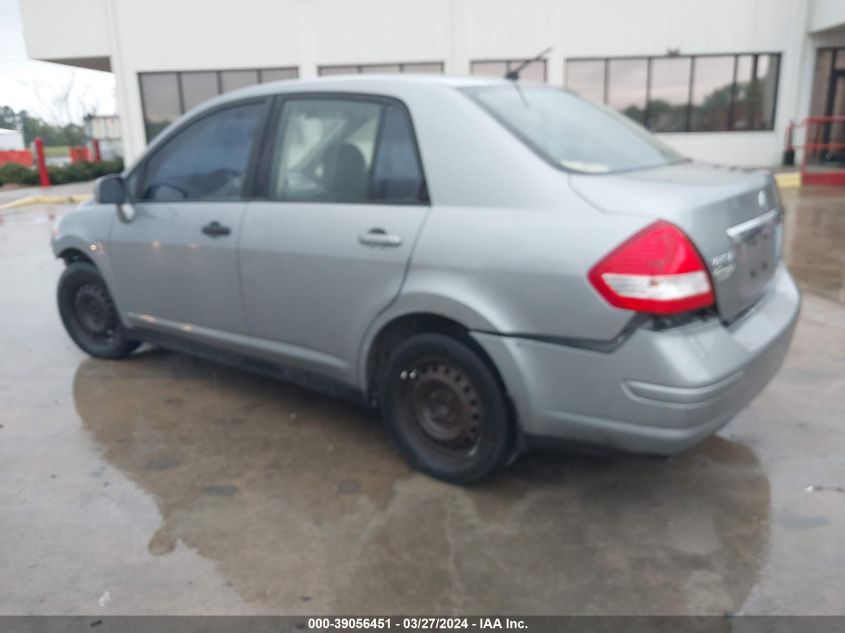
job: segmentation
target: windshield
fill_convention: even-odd
[[[563,169],[583,173],[605,173],[654,167],[680,162],[685,159],[628,118],[606,107],[595,105],[566,91],[552,87],[513,85],[463,89],[480,105],[546,160]]]

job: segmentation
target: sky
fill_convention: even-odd
[[[0,106],[6,105],[17,111],[24,109],[53,123],[64,124],[70,119],[80,124],[86,111],[101,114],[115,114],[114,77],[112,73],[78,68],[57,64],[29,60],[25,48],[18,0],[0,0]],[[68,85],[72,85],[69,100],[60,99]]]

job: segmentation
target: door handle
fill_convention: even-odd
[[[399,247],[403,242],[402,236],[386,233],[383,229],[375,228],[368,232],[359,236],[358,240],[361,244],[369,246],[392,247]]]
[[[222,236],[231,234],[231,229],[229,227],[221,225],[218,221],[213,221],[201,229],[203,233],[212,237]]]

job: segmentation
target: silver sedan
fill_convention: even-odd
[[[685,449],[723,426],[762,389],[778,369],[789,345],[800,305],[798,290],[780,259],[782,211],[773,178],[766,172],[702,165],[684,159],[626,118],[561,90],[514,81],[366,76],[264,84],[213,99],[166,128],[123,174],[98,180],[95,201],[62,218],[54,230],[53,251],[67,263],[57,291],[61,317],[72,339],[91,356],[121,359],[145,342],[207,357],[345,395],[379,408],[400,449],[417,468],[446,481],[467,483],[489,476],[527,447],[563,440],[647,453],[668,454]]]

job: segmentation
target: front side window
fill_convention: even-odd
[[[271,165],[270,194],[271,199],[290,201],[362,203],[371,202],[413,203],[422,201],[424,194],[422,173],[410,123],[407,113],[396,104],[362,100],[317,98],[290,100],[282,107],[276,151]]]
[[[679,155],[625,117],[608,108],[597,106],[568,92],[552,88],[509,85],[466,89],[467,93],[478,103],[531,148],[552,164],[567,170],[584,173],[604,173],[660,166],[682,161]]]
[[[141,199],[153,201],[225,200],[237,200],[243,196],[243,188],[249,160],[264,110],[264,102],[254,102],[227,108],[202,117],[176,133],[147,161]]]

